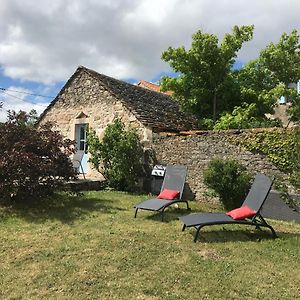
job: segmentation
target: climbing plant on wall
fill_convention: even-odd
[[[230,139],[235,143],[243,146],[252,152],[260,153],[264,155],[281,171],[289,175],[289,182],[300,192],[300,128],[298,126],[292,130],[277,129],[277,130],[258,132],[248,132]],[[281,198],[292,208],[300,212],[300,208],[299,201],[295,201],[289,194],[287,185],[282,178],[277,178],[275,181],[275,187],[281,194]]]
[[[272,163],[281,170],[285,172],[290,172],[293,168],[293,162],[290,158],[293,146],[293,134],[291,131],[277,130],[271,130],[273,131],[253,132],[249,132],[239,137],[236,137],[235,142],[246,147],[249,151],[266,155]]]

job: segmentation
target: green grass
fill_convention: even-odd
[[[198,242],[193,244],[193,228],[181,233],[181,224],[176,217],[186,213],[184,204],[181,209],[171,209],[166,212],[166,222],[160,222],[160,216],[151,212],[140,211],[135,220],[133,205],[145,197],[116,192],[86,192],[81,198],[64,195],[57,196],[54,202],[30,207],[4,208],[0,209],[0,256],[0,299],[238,299],[299,299],[300,291],[300,238],[300,224],[275,221],[271,221],[280,238],[272,240],[268,231],[260,232],[246,226],[214,226],[205,228]],[[220,208],[193,202],[191,206],[193,211],[211,211]]]

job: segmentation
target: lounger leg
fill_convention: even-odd
[[[185,230],[186,226],[184,223],[182,230],[183,232]]]
[[[262,222],[265,226],[266,227],[267,227],[271,230],[273,237],[273,238],[277,238],[278,237],[273,227],[266,222],[264,218],[260,215],[259,216],[259,217]]]
[[[271,225],[267,224],[268,225],[264,225],[267,227],[271,230],[273,238],[277,238],[278,237],[274,229]]]
[[[255,227],[259,229],[260,231],[261,229],[261,227],[265,227],[270,229],[272,233],[272,237],[275,238],[277,238],[278,237],[274,229],[271,225],[267,224],[260,224],[262,225],[258,225]]]
[[[187,209],[187,210],[191,210],[189,206],[188,201],[186,201]]]
[[[136,218],[138,210],[138,208],[136,208],[134,218]]]
[[[164,209],[166,208],[163,208],[161,212],[161,221],[164,221]]]
[[[198,238],[199,233],[201,228],[201,226],[199,226],[196,231],[195,237],[194,238],[194,242],[196,242]]]
[[[272,233],[273,238],[277,238],[278,237],[273,227],[266,222],[264,218],[260,215],[258,216],[261,222],[261,224],[256,224],[260,227],[266,227],[270,229]]]

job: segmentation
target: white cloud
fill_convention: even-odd
[[[0,92],[0,102],[3,102],[3,106],[0,110],[0,122],[4,122],[7,118],[7,111],[10,110],[18,111],[22,110],[28,112],[34,108],[38,114],[42,113],[49,103],[45,103],[45,101],[41,101],[39,97],[36,97],[30,101],[27,99],[31,96],[27,95],[33,92],[30,90],[18,87],[11,86],[6,90]]]
[[[239,55],[239,59],[246,60],[255,58],[260,50],[271,41],[277,41],[282,32],[290,32],[293,27],[299,30],[299,22],[300,0],[220,0],[216,1],[206,0],[114,0],[28,0],[24,1],[14,0],[2,0],[0,8],[0,64],[5,75],[15,79],[36,81],[49,84],[59,80],[66,81],[78,65],[84,65],[105,74],[120,78],[151,79],[157,74],[168,69],[168,65],[160,60],[161,53],[170,46],[176,47],[182,45],[189,46],[192,34],[199,29],[203,31],[217,34],[221,39],[225,32],[229,32],[234,25],[255,24],[255,33],[253,41],[247,43]]]

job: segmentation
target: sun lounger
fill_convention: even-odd
[[[165,209],[171,205],[177,203],[182,202],[186,203],[188,210],[189,208],[188,201],[182,199],[184,188],[187,171],[187,167],[180,165],[168,165],[166,169],[165,176],[162,184],[160,196],[165,194],[161,194],[167,191],[177,191],[178,196],[171,200],[156,197],[151,199],[146,200],[134,206],[136,208],[134,217],[136,218],[138,210],[160,211],[163,221],[164,213]]]
[[[257,174],[254,181],[252,186],[244,202],[240,208],[230,213],[233,217],[225,213],[199,213],[191,214],[178,218],[184,223],[182,230],[183,231],[188,227],[196,227],[196,233],[194,238],[194,242],[196,242],[201,228],[205,226],[216,225],[233,224],[252,225],[258,228],[265,227],[270,229],[272,233],[273,237],[277,237],[276,233],[272,226],[267,223],[260,213],[262,207],[271,189],[273,181],[268,177],[262,174]],[[250,212],[247,217],[240,216],[244,214],[239,215],[242,212],[248,211],[248,207]],[[234,216],[235,212],[238,214]]]

